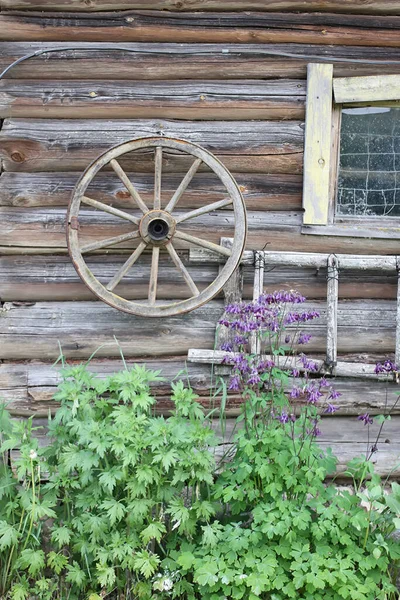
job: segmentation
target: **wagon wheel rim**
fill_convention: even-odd
[[[137,139],[117,145],[104,153],[91,163],[77,183],[68,208],[67,219],[67,244],[72,261],[81,279],[98,298],[117,309],[141,316],[171,316],[184,313],[203,305],[219,293],[240,262],[245,245],[247,224],[245,205],[238,185],[226,167],[209,151],[191,142],[163,137],[150,137]],[[232,248],[228,248],[205,239],[185,233],[180,228],[180,224],[229,205],[233,206],[235,226]],[[227,190],[227,196],[221,200],[177,215],[176,209],[180,199],[203,162],[216,174]],[[132,223],[132,232],[82,245],[79,239],[79,212],[82,205],[98,209]],[[203,291],[199,290],[175,248],[174,241],[182,242],[215,252],[226,260],[215,279]],[[145,148],[154,148],[154,194],[152,206],[148,206],[141,197],[133,182],[124,171],[117,159],[126,153]],[[96,200],[85,194],[87,188],[98,172],[108,163],[129,192],[132,209],[139,211],[139,216]],[[138,245],[108,283],[104,285],[95,277],[85,262],[85,256],[97,250],[114,248],[118,244],[130,240],[138,240]],[[172,302],[157,303],[157,287],[159,271],[160,248],[165,248],[176,269],[180,272],[191,294],[189,298]],[[164,148],[176,150],[182,153],[192,155],[194,159],[186,174],[165,207],[161,207],[162,161]],[[147,301],[125,299],[114,292],[115,288],[134,266],[145,250],[152,248],[149,288]]]

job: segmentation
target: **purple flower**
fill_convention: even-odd
[[[293,386],[290,392],[290,397],[294,399],[295,398],[299,398],[301,394],[301,389],[297,386]]]
[[[376,374],[383,373],[398,372],[398,368],[390,359],[386,359],[383,364],[379,363],[376,364],[375,368],[375,372]]]
[[[234,339],[234,344],[239,345],[243,345],[247,343],[249,339],[243,336],[235,336]]]
[[[339,408],[329,403],[328,404],[326,410],[324,412],[328,414],[334,414],[338,409]]]
[[[335,400],[341,396],[342,394],[334,389],[332,388],[330,388],[330,392],[328,396],[328,400]]]
[[[233,376],[232,376],[230,380],[230,384],[228,389],[234,391],[239,391],[240,389],[240,380],[239,376],[235,375]]]
[[[256,369],[252,369],[251,374],[247,381],[247,384],[250,385],[255,385],[259,383],[260,383],[261,379],[260,378],[257,370]]]
[[[278,418],[278,420],[282,423],[287,423],[289,420],[289,415],[284,411],[283,410],[281,414]]]
[[[291,372],[291,376],[294,377],[299,377],[300,373],[300,372],[297,368],[293,368]]]
[[[224,342],[221,346],[221,350],[228,352],[233,352],[233,344],[230,342]]]
[[[305,386],[304,390],[306,394],[307,398],[307,402],[311,404],[316,404],[323,395],[320,391],[318,387],[315,385],[310,384],[306,386]]]
[[[291,336],[287,335],[285,336],[285,340],[284,340],[286,344],[289,344],[291,340]]]
[[[300,333],[298,337],[298,344],[300,345],[304,345],[309,343],[311,339],[312,336],[308,334],[302,333]]]
[[[300,354],[300,360],[302,364],[305,371],[315,372],[319,369],[318,368],[317,364],[313,361],[308,359],[303,353],[301,356]]]
[[[357,419],[364,422],[364,425],[368,425],[373,423],[373,419],[370,417],[369,413],[365,413],[365,414],[358,416]]]
[[[275,365],[274,361],[270,360],[264,360],[259,362],[258,369],[259,371],[263,372],[272,368],[276,366]]]
[[[319,380],[319,387],[322,388],[328,388],[329,386],[329,384],[326,378],[324,377]]]

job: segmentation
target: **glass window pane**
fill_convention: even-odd
[[[400,108],[374,107],[343,109],[342,113],[338,185],[336,211],[337,215],[392,216],[400,217]]]

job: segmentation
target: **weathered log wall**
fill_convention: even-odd
[[[97,301],[78,277],[67,254],[65,238],[65,210],[77,179],[90,161],[114,144],[139,136],[160,135],[182,137],[202,145],[214,152],[232,171],[243,193],[249,215],[248,249],[359,254],[400,254],[399,241],[381,228],[380,232],[346,229],[344,235],[309,235],[302,230],[302,175],[307,63],[333,61],[335,76],[400,74],[400,9],[397,0],[372,1],[358,0],[278,0],[273,2],[230,0],[160,0],[152,3],[117,0],[0,0],[0,70],[27,54],[50,48],[59,50],[21,62],[0,81],[0,367],[0,395],[9,401],[13,414],[43,416],[56,407],[52,397],[59,376],[51,366],[59,354],[59,343],[70,360],[86,359],[101,346],[91,368],[106,374],[120,367],[117,337],[126,356],[163,370],[165,376],[172,379],[184,366],[189,347],[213,348],[216,322],[223,311],[222,297],[186,316],[159,320],[143,320],[116,311]],[[339,350],[342,360],[369,361],[393,355],[395,334],[397,274],[374,271],[340,273]],[[397,385],[364,380],[337,378],[339,417],[327,420],[323,444],[332,444],[340,459],[339,471],[347,458],[364,450],[364,440],[354,418],[360,412],[380,413],[397,398]],[[265,290],[299,288],[322,313],[321,321],[313,327],[312,352],[323,356],[325,344],[326,269],[270,268],[264,274]],[[220,200],[224,192],[219,181],[205,170],[198,173],[180,202],[181,211]],[[111,215],[86,208],[81,219],[82,235],[89,242],[127,232],[126,224]],[[91,185],[91,197],[129,210],[128,193],[112,172],[102,172]],[[152,199],[154,162],[147,153],[122,161],[145,201]],[[231,210],[220,210],[187,224],[188,233],[211,232],[214,241],[232,234],[234,225]],[[117,249],[93,253],[89,263],[102,282],[108,281],[126,258],[130,242]],[[147,297],[150,257],[146,255],[121,283],[120,292],[133,299]],[[400,416],[395,416],[376,460],[379,472],[387,475],[396,466],[400,445],[397,432]],[[175,154],[165,153],[163,168],[163,198],[170,198],[190,163]],[[187,295],[183,280],[162,256],[159,297],[179,300]],[[187,374],[206,407],[212,382],[210,366],[189,364]],[[179,254],[195,280],[205,288],[217,275],[218,264],[190,264],[187,250],[182,248]],[[168,410],[168,384],[159,382],[155,389],[161,411]],[[244,269],[244,298],[252,297],[253,269]],[[233,394],[228,399],[228,412],[233,417],[241,400]]]

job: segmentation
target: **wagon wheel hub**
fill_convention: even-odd
[[[78,274],[91,291],[108,304],[122,311],[142,316],[156,317],[177,315],[194,309],[209,301],[219,293],[239,263],[244,249],[246,236],[246,212],[244,202],[237,184],[227,169],[213,154],[197,145],[187,141],[163,137],[140,138],[115,146],[96,159],[86,170],[75,187],[68,210],[67,225],[67,242],[70,255]],[[145,157],[154,156],[154,194],[150,206],[148,200],[144,201],[135,184],[117,159],[138,150],[145,151]],[[98,172],[107,165],[111,168],[128,191],[129,209],[113,207],[114,198],[110,204],[96,200],[87,193],[87,189]],[[220,268],[216,279],[203,289],[199,288],[182,259],[181,250],[186,250],[192,246],[209,250],[219,255]],[[197,195],[201,206],[187,210],[179,204],[193,178],[201,167],[207,169],[217,176],[224,189],[225,197],[206,205],[201,194]],[[88,241],[79,220],[81,208],[88,208],[107,213],[129,225],[129,231],[116,236]],[[147,300],[129,300],[118,288],[143,254],[151,252],[151,259]],[[104,283],[94,275],[87,262],[93,252],[98,252],[104,249],[121,248],[121,244],[131,249],[127,259],[116,271],[110,280]],[[188,299],[167,302],[158,298],[158,283],[163,267],[158,264],[167,257],[186,284]],[[190,158],[188,170],[171,197],[164,201],[162,194],[162,176],[163,154],[165,150],[184,163]],[[233,244],[229,249],[215,242],[214,219],[218,211],[228,207],[233,210],[234,224]],[[192,222],[195,218],[213,215],[211,225],[201,227],[202,237],[193,234],[199,229]],[[100,224],[105,222],[103,214]],[[131,157],[129,164],[135,164]]]
[[[146,213],[142,218],[139,224],[139,233],[144,242],[152,245],[161,247],[166,245],[172,238],[175,232],[176,223],[172,216],[168,212],[160,210],[153,210]]]

